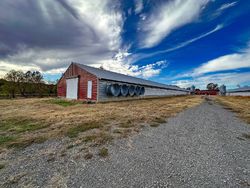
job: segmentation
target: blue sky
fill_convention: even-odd
[[[1,0],[0,5],[0,76],[4,76],[6,72],[12,69],[25,70],[38,70],[42,72],[46,80],[57,80],[72,61],[97,67],[101,66],[108,70],[148,79],[167,84],[175,84],[181,87],[186,87],[194,85],[203,89],[210,82],[227,85],[228,88],[233,88],[237,85],[250,85],[250,3],[246,0],[132,0],[128,1],[114,0],[93,0],[89,1],[73,0],[39,0],[35,1]]]

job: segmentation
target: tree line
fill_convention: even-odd
[[[6,74],[3,79],[0,79],[0,95],[3,97],[7,97],[14,98],[17,96],[26,97],[37,96],[41,97],[46,96],[55,96],[57,92],[56,89],[56,84],[49,84],[45,83],[43,76],[39,71],[29,71],[25,72],[21,71],[12,70],[7,73]]]

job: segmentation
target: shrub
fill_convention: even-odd
[[[108,155],[108,149],[104,147],[100,149],[99,152],[99,156],[103,157],[107,157]]]

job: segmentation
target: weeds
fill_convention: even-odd
[[[89,135],[85,137],[81,140],[84,142],[91,142],[97,139],[98,136],[96,135]]]
[[[4,164],[0,164],[0,170],[5,168],[5,165]]]
[[[79,102],[67,100],[59,99],[53,99],[46,101],[51,104],[54,104],[59,105],[65,107],[72,106],[78,104],[79,104]]]
[[[104,147],[100,149],[98,155],[99,153],[99,156],[103,157],[107,157],[109,155],[108,150],[108,149]]]
[[[152,127],[157,127],[161,125],[158,123],[153,123],[149,125]]]
[[[3,145],[4,145],[9,142],[15,141],[16,139],[16,137],[14,136],[1,136],[0,134],[0,146]]]
[[[17,139],[13,141],[8,142],[7,145],[8,148],[14,148],[21,149],[26,147],[30,145],[35,143],[37,144],[45,142],[48,139],[45,137],[36,137],[32,138],[23,139]]]
[[[132,120],[128,119],[130,120],[128,120],[125,122],[120,123],[120,127],[125,128],[129,128],[134,126],[134,122],[133,124]]]
[[[166,119],[161,117],[156,117],[154,120],[155,122],[161,124],[166,123]]]
[[[114,132],[112,133],[121,134],[124,132],[120,129],[116,129],[112,131]]]
[[[101,127],[100,123],[96,122],[89,122],[91,123],[86,123],[78,125],[69,129],[66,134],[66,136],[70,137],[71,138],[77,137],[79,133],[87,131],[92,129],[99,128]]]
[[[32,119],[22,118],[24,117],[19,117],[17,118],[13,118],[5,120],[2,120],[0,124],[0,131],[6,131],[11,132],[20,133],[28,131],[33,131],[41,129],[46,127],[49,125],[43,124]]]
[[[105,133],[100,133],[96,139],[95,140],[96,144],[101,145],[103,145],[113,140],[113,136],[109,135],[111,134]]]

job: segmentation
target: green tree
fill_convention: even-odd
[[[8,91],[6,92],[11,96],[9,97],[15,98],[16,93],[17,89],[17,85],[16,83],[20,80],[19,75],[20,77],[20,71],[18,71],[12,70],[8,72],[5,76],[5,80],[9,81],[7,82],[8,83],[4,85],[4,90]]]
[[[218,88],[218,84],[210,83],[207,85],[207,89],[210,90],[217,90]]]
[[[12,98],[16,97],[16,94],[20,94],[24,97],[26,97],[29,95],[37,95],[37,94],[42,97],[45,93],[47,95],[56,94],[56,85],[54,84],[46,84],[44,83],[42,74],[38,71],[26,71],[28,72],[24,73],[21,71],[10,70],[5,76],[4,80],[0,82],[0,94],[7,94]]]

